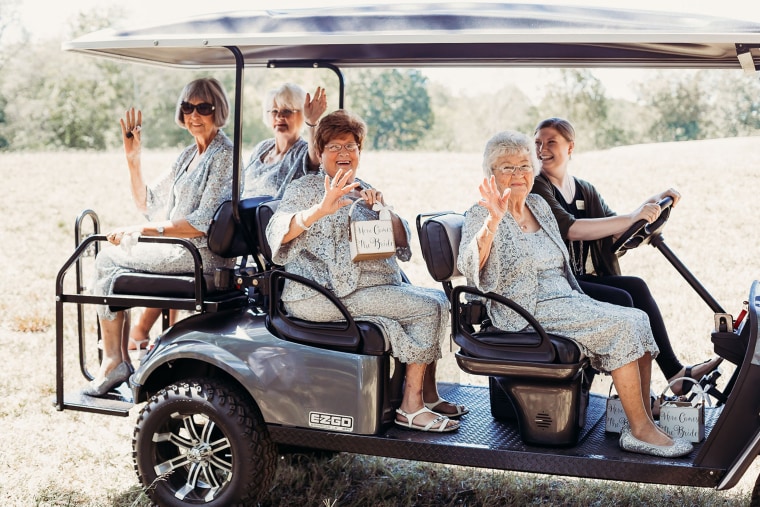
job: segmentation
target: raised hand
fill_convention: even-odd
[[[495,178],[493,175],[489,178],[484,178],[482,183],[479,186],[481,197],[479,204],[487,209],[491,218],[497,223],[500,221],[508,210],[508,199],[511,192],[511,188],[507,188],[501,193],[496,184]]]
[[[307,92],[303,108],[305,121],[311,125],[315,125],[321,116],[327,109],[327,98],[325,89],[321,87],[317,87],[313,97]]]
[[[126,154],[128,161],[132,162],[135,158],[139,158],[141,150],[141,136],[142,114],[140,110],[136,110],[134,107],[125,112],[125,118],[120,119],[121,130]]]
[[[357,181],[353,181],[354,170],[345,171],[340,168],[332,179],[327,175],[325,175],[325,194],[318,207],[322,215],[334,214],[339,209],[352,203],[351,199],[344,197],[350,193],[361,184]]]

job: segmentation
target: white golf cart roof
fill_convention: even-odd
[[[756,70],[752,55],[760,56],[760,23],[698,15],[615,9],[529,4],[459,3],[411,4],[239,12],[229,12],[139,28],[102,30],[65,43],[63,49],[130,61],[185,68],[213,68],[236,67],[236,56],[227,48],[236,47],[246,66],[266,66],[278,61],[322,61],[340,67],[373,67],[517,66],[709,68],[743,68],[747,72]]]

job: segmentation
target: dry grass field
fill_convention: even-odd
[[[52,405],[55,384],[54,313],[54,281],[58,270],[73,249],[73,219],[84,207],[99,212],[104,230],[116,225],[142,221],[131,202],[123,153],[0,153],[0,176],[6,189],[0,207],[3,223],[0,233],[0,263],[5,267],[0,294],[0,354],[3,364],[0,370],[0,426],[3,430],[3,449],[0,453],[0,504],[7,506],[113,506],[132,505],[139,487],[131,463],[131,436],[137,408],[125,419],[69,411],[57,412]],[[593,181],[615,210],[627,213],[647,197],[672,185],[684,195],[663,233],[669,245],[728,312],[737,314],[753,280],[760,277],[760,265],[756,250],[760,235],[752,211],[760,185],[760,137],[624,147],[574,156],[572,168],[575,175]],[[480,153],[366,153],[359,175],[384,191],[387,201],[412,223],[418,213],[440,210],[464,211],[477,197],[477,185],[481,178]],[[685,364],[705,360],[711,356],[709,333],[714,320],[708,307],[656,249],[646,246],[628,253],[621,261],[624,272],[645,277],[660,304],[676,350]],[[736,489],[720,494],[708,491],[690,503],[705,505],[743,505],[759,471],[754,465]],[[68,324],[66,342],[70,354],[66,357],[67,385],[72,388],[83,382],[76,363],[74,327]],[[415,258],[405,269],[414,283],[436,287],[424,267],[415,236]],[[447,345],[441,373],[445,380],[475,383],[483,379],[470,378],[457,370]],[[152,152],[145,155],[144,166],[156,174],[170,164],[177,152]],[[665,382],[657,369],[652,388],[659,393]],[[679,496],[664,495],[661,505],[679,505]],[[329,505],[324,498],[315,497],[305,505]],[[536,478],[550,490],[556,478]],[[649,486],[627,485],[635,496]],[[600,378],[596,390],[604,392],[607,384]],[[602,499],[598,505],[625,504]],[[581,505],[566,497],[562,505]],[[724,366],[726,380],[732,367]]]

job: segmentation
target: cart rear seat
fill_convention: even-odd
[[[221,271],[214,274],[201,274],[200,281],[201,298],[196,293],[196,275],[192,273],[183,274],[129,273],[117,277],[114,283],[114,294],[134,296],[136,300],[132,306],[159,306],[163,308],[185,308],[178,301],[172,302],[171,299],[201,299],[203,307],[195,311],[213,311],[242,306],[248,302],[244,288],[232,286],[229,272]],[[257,236],[256,229],[256,209],[260,203],[271,200],[271,196],[258,196],[241,200],[239,204],[239,212],[242,225],[235,222],[232,211],[232,201],[227,201],[220,206],[208,231],[208,246],[211,251],[224,258],[239,258],[256,254],[255,249]],[[143,301],[144,297],[160,299],[157,301]],[[202,265],[198,271],[202,273]]]

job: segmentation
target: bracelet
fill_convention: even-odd
[[[305,121],[305,124],[309,127],[313,128],[316,127],[316,123],[314,124],[312,124],[307,121]]]
[[[487,232],[487,234],[489,234],[493,236],[495,236],[495,232],[491,231],[484,223],[484,226],[483,226]]]
[[[297,226],[301,228],[305,231],[309,230],[310,226],[307,227],[302,217],[302,212],[297,212],[294,216],[295,221]]]

